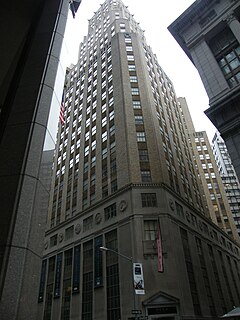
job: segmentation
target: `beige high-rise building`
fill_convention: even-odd
[[[193,125],[186,101],[184,98],[178,98],[181,105],[181,109],[186,119],[186,124],[189,131],[189,139],[190,139],[195,167],[202,187],[203,197],[206,208],[209,213],[211,220],[219,226],[223,230],[230,235],[236,240],[239,241],[239,237],[225,190],[216,162],[212,149],[205,131],[196,132]]]
[[[119,320],[134,317],[134,310],[151,319],[162,318],[170,320],[183,319],[215,319],[240,302],[240,293],[236,283],[239,278],[239,267],[240,249],[237,243],[211,221],[203,206],[202,195],[192,158],[185,121],[171,81],[160,66],[155,55],[147,44],[144,33],[127,8],[120,0],[106,0],[89,21],[88,33],[80,46],[78,63],[67,70],[64,93],[65,122],[60,124],[57,139],[44,254],[39,294],[39,308],[42,314],[41,319]],[[133,286],[133,271],[142,287],[136,292]],[[110,249],[102,253],[101,246]]]

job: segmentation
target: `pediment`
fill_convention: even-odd
[[[147,299],[143,302],[143,305],[147,306],[166,305],[175,305],[179,303],[179,299],[177,299],[177,298],[167,294],[163,292],[158,292],[158,293]]]

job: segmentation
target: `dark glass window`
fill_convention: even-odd
[[[155,218],[155,220],[145,220],[144,223],[144,240],[156,240],[157,230],[158,226],[158,222]]]
[[[149,161],[148,150],[146,149],[141,149],[143,150],[139,150],[139,160],[142,161]]]
[[[157,207],[157,198],[155,193],[141,193],[142,207]]]
[[[116,320],[120,319],[120,299],[119,278],[118,255],[110,252],[106,256],[106,274],[107,296],[107,320]],[[117,238],[117,234],[116,230],[106,233],[105,239],[106,247],[112,249],[116,251],[118,250]]]
[[[109,206],[104,209],[105,216],[105,220],[108,220],[116,216],[117,215],[116,204],[115,202],[114,204],[113,204]]]
[[[222,71],[230,87],[233,87],[240,83],[240,47],[238,42],[231,30],[228,27],[223,30],[210,41],[209,45]]]

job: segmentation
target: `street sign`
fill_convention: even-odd
[[[132,314],[138,315],[142,314],[142,310],[132,310]]]

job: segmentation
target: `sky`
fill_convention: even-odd
[[[170,24],[195,1],[191,0],[122,0],[141,27],[145,32],[146,41],[156,55],[160,65],[173,83],[177,96],[186,98],[196,131],[207,131],[210,143],[216,130],[204,112],[208,107],[208,98],[200,78],[197,70],[167,29]],[[83,0],[74,20],[70,11],[69,14],[65,37],[69,53],[69,61],[68,65],[77,63],[78,49],[79,45],[88,31],[88,19],[92,18],[93,14],[97,11],[104,0]]]

